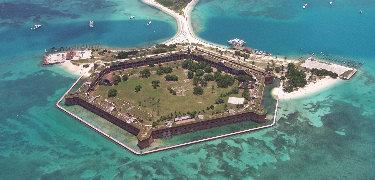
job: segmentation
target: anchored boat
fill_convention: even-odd
[[[34,27],[32,27],[29,29],[34,30],[38,29],[43,26],[40,24],[35,24]]]
[[[92,28],[94,27],[94,21],[90,20],[89,23],[89,27]]]

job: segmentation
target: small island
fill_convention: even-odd
[[[245,41],[236,38],[229,41],[230,47],[221,46],[206,42],[196,37],[191,27],[190,16],[191,10],[198,1],[194,0],[171,1],[167,0],[142,0],[146,3],[163,11],[177,19],[178,31],[174,37],[163,43],[148,47],[125,49],[104,48],[97,46],[88,46],[73,48],[54,48],[46,52],[43,61],[44,65],[61,64],[65,68],[81,76],[56,104],[60,109],[92,128],[106,137],[137,154],[145,154],[178,147],[237,134],[249,132],[271,127],[276,124],[276,118],[279,100],[298,98],[317,92],[323,88],[342,80],[348,80],[358,71],[354,68],[322,61],[312,56],[305,59],[289,59],[244,46]],[[153,145],[159,139],[165,139],[175,136],[241,123],[243,122],[253,122],[257,125],[252,128],[191,141],[146,151],[141,151]],[[111,136],[103,130],[68,110],[65,106],[79,106],[101,117],[110,123],[136,137],[139,151],[132,148]],[[267,88],[272,88],[275,83],[280,87],[272,89],[272,95],[276,101],[273,113],[266,110],[264,100],[268,93]]]

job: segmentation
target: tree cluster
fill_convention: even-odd
[[[315,68],[311,70],[311,73],[318,76],[329,76],[335,79],[338,77],[338,74],[324,69],[317,69]]]
[[[203,93],[203,88],[199,86],[195,86],[197,87],[194,87],[193,92],[194,95],[202,95]]]
[[[173,51],[178,47],[175,44],[171,45],[159,44],[154,47],[156,48],[152,50],[153,55],[154,54],[158,54],[168,52]]]
[[[214,78],[215,76],[215,82],[216,82],[218,87],[222,88],[226,88],[233,85],[235,81],[235,78],[230,75],[226,74],[219,73],[215,73]]]
[[[165,76],[165,80],[168,81],[178,81],[178,76],[176,75],[172,75],[168,74]]]
[[[126,75],[122,75],[122,81],[124,82],[128,80],[129,78],[129,76],[125,74]]]
[[[113,83],[114,85],[118,85],[122,80],[121,76],[117,75],[114,75],[113,78]]]
[[[288,70],[286,75],[287,81],[287,82],[284,87],[284,90],[287,92],[291,92],[296,88],[298,88],[306,86],[307,82],[306,80],[306,76],[305,72],[302,71],[297,69],[297,68],[294,64],[290,63],[289,62],[287,69]]]
[[[172,72],[173,70],[173,68],[169,67],[159,67],[156,72],[158,75],[168,74]]]
[[[132,51],[121,51],[117,54],[116,59],[125,59],[129,57],[130,56],[135,55],[140,51],[134,50]]]
[[[151,73],[149,69],[147,68],[140,71],[140,76],[143,78],[147,78],[151,76]]]
[[[177,12],[179,12],[185,7],[186,7],[189,2],[191,2],[191,0],[156,0],[156,1],[164,6],[165,6]]]
[[[112,89],[108,90],[108,95],[109,99],[111,97],[116,97],[118,93],[116,89]]]
[[[187,69],[193,72],[195,72],[200,69],[201,70],[202,70],[207,73],[211,73],[212,71],[212,69],[210,65],[205,63],[200,62],[196,62],[192,60],[185,60],[182,64],[182,68]]]

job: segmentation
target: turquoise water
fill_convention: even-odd
[[[209,41],[224,44],[229,38],[238,37],[245,39],[250,46],[283,55],[304,55],[313,52],[353,59],[364,64],[353,80],[341,83],[326,91],[304,99],[281,102],[280,117],[278,124],[273,128],[254,133],[242,135],[140,157],[136,156],[114,144],[55,108],[54,104],[76,78],[66,73],[57,67],[40,67],[40,58],[45,48],[84,44],[101,44],[107,46],[123,47],[140,46],[163,41],[175,34],[175,23],[171,18],[135,0],[120,1],[98,0],[59,1],[35,0],[31,1],[14,0],[0,2],[0,98],[0,179],[61,179],[73,177],[77,179],[109,179],[150,178],[165,179],[173,177],[177,179],[201,178],[218,179],[250,179],[370,179],[374,178],[375,120],[375,22],[375,2],[368,0],[356,1],[346,0],[336,1],[334,7],[329,6],[328,1],[312,0],[307,1],[311,6],[305,10],[301,8],[304,2],[295,0],[274,0],[268,1],[246,0],[202,0],[193,12],[193,21],[200,37]],[[29,31],[29,27],[35,23],[40,23],[44,25],[40,31]],[[87,22],[92,19],[97,22],[95,29],[87,29]],[[136,20],[128,20],[129,15],[136,15]],[[145,25],[150,20],[154,21],[150,28]],[[364,12],[361,16],[358,12],[361,8]]]

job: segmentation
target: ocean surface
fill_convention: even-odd
[[[225,45],[227,40],[236,37],[246,39],[248,46],[284,56],[305,56],[310,53],[322,54],[330,59],[349,59],[363,64],[356,75],[352,80],[342,82],[323,92],[301,99],[281,102],[277,125],[269,129],[145,156],[137,156],[118,146],[55,108],[54,104],[77,78],[58,67],[42,67],[40,63],[45,48],[93,44],[114,47],[137,47],[161,42],[173,36],[176,31],[176,24],[172,18],[136,0],[63,0],[59,1],[41,0],[2,0],[0,6],[0,179],[197,179],[374,179],[375,175],[375,76],[375,0],[337,0],[332,7],[327,0],[308,0],[304,2],[297,0],[201,0],[192,14],[194,26],[199,37],[208,41]],[[30,30],[31,25],[40,23],[44,26],[35,32]],[[88,20],[95,20],[95,29],[88,28]],[[309,4],[307,9],[301,9],[305,2]],[[135,20],[128,20],[131,15],[135,16]],[[146,23],[151,20],[152,24],[148,27]]]

